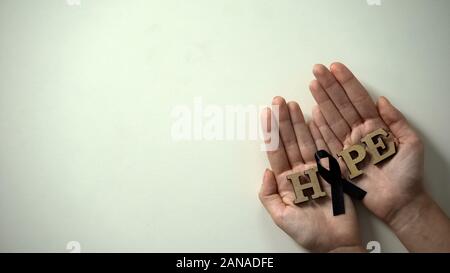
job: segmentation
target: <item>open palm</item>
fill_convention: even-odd
[[[279,121],[278,126],[281,139],[280,144],[276,150],[267,152],[272,171],[266,169],[260,193],[260,199],[277,225],[302,246],[312,251],[330,251],[345,247],[360,246],[361,243],[355,209],[350,198],[345,195],[345,203],[346,213],[338,216],[333,216],[330,195],[330,185],[322,182],[322,187],[328,196],[298,205],[294,204],[295,196],[293,188],[286,176],[295,172],[302,172],[316,165],[314,155],[317,150],[329,150],[319,130],[314,123],[306,124],[301,110],[298,104],[294,102],[287,104],[283,98],[275,97],[272,104],[279,106]],[[271,110],[267,108],[263,115],[263,124],[269,125],[264,131],[269,131],[274,127],[270,125]]]
[[[421,182],[423,177],[423,146],[420,140],[401,113],[384,97],[380,97],[377,104],[374,103],[363,86],[347,67],[340,63],[333,63],[329,69],[322,65],[315,65],[313,71],[316,80],[312,81],[310,85],[311,92],[318,105],[313,111],[313,119],[333,155],[347,147],[360,142],[361,138],[378,128],[382,128],[392,133],[397,143],[397,154],[392,158],[380,164],[364,166],[364,174],[354,180],[358,186],[365,190],[367,194],[363,202],[375,215],[387,222],[393,217],[398,210],[412,200],[422,188]]]

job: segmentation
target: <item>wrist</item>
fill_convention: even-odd
[[[448,217],[427,193],[422,192],[395,213],[388,223],[390,227],[406,248],[412,252],[450,252],[450,237],[447,235],[450,234],[450,222]]]
[[[413,198],[404,204],[399,208],[392,211],[385,220],[388,225],[394,232],[397,236],[414,225],[414,223],[424,215],[426,214],[428,209],[432,206],[433,202],[430,196],[426,192],[422,190]]]

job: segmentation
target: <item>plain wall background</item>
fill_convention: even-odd
[[[368,88],[373,96],[385,95],[404,113],[422,134],[426,145],[426,186],[441,206],[450,214],[449,185],[450,154],[449,131],[450,0],[381,0],[381,6],[369,6],[365,0],[327,1],[276,1],[262,0],[144,1],[80,0],[80,5],[69,5],[70,0],[34,1],[0,0],[0,251],[65,251],[68,241],[79,241],[83,251],[147,251],[290,252],[303,251],[291,239],[275,226],[260,204],[257,196],[264,168],[269,165],[258,141],[207,141],[173,142],[171,136],[172,118],[170,114],[174,106],[184,104],[192,106],[194,97],[202,97],[204,103],[223,105],[269,104],[273,96],[280,95],[299,101],[305,113],[310,113],[313,102],[307,87],[312,78],[311,65],[339,60],[347,64]],[[404,251],[403,247],[387,228],[359,206],[364,242],[379,240],[382,251]]]

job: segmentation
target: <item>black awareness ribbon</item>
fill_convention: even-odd
[[[320,176],[325,179],[327,183],[331,184],[332,205],[333,209],[333,215],[336,216],[345,213],[344,196],[344,192],[356,199],[361,200],[365,197],[366,191],[363,190],[342,177],[340,167],[337,160],[325,150],[320,150],[315,153],[315,158]],[[319,161],[328,157],[329,163],[329,169],[325,169]]]

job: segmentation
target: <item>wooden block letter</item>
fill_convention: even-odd
[[[364,171],[358,169],[356,165],[357,164],[364,160],[365,156],[366,156],[366,152],[365,148],[361,145],[359,144],[355,144],[340,152],[337,155],[343,159],[349,171],[349,178],[352,179],[362,174],[363,172]],[[352,153],[356,153],[355,157],[352,156]]]
[[[316,199],[327,195],[322,189],[320,185],[317,173],[318,171],[317,167],[312,168],[305,171],[305,173],[310,180],[305,183],[301,183],[302,180],[305,181],[305,179],[302,175],[302,173],[294,173],[287,176],[286,178],[292,183],[296,197],[294,203],[300,203],[308,201],[310,199],[304,194],[304,190],[310,188],[313,190],[313,194],[311,196],[312,199]]]
[[[376,164],[393,155],[396,153],[395,143],[392,141],[387,142],[387,147],[382,137],[387,137],[388,133],[384,129],[380,128],[370,133],[360,140],[367,145],[367,149],[371,156],[371,163]],[[380,149],[385,151],[380,155]],[[373,141],[376,139],[376,142]]]

